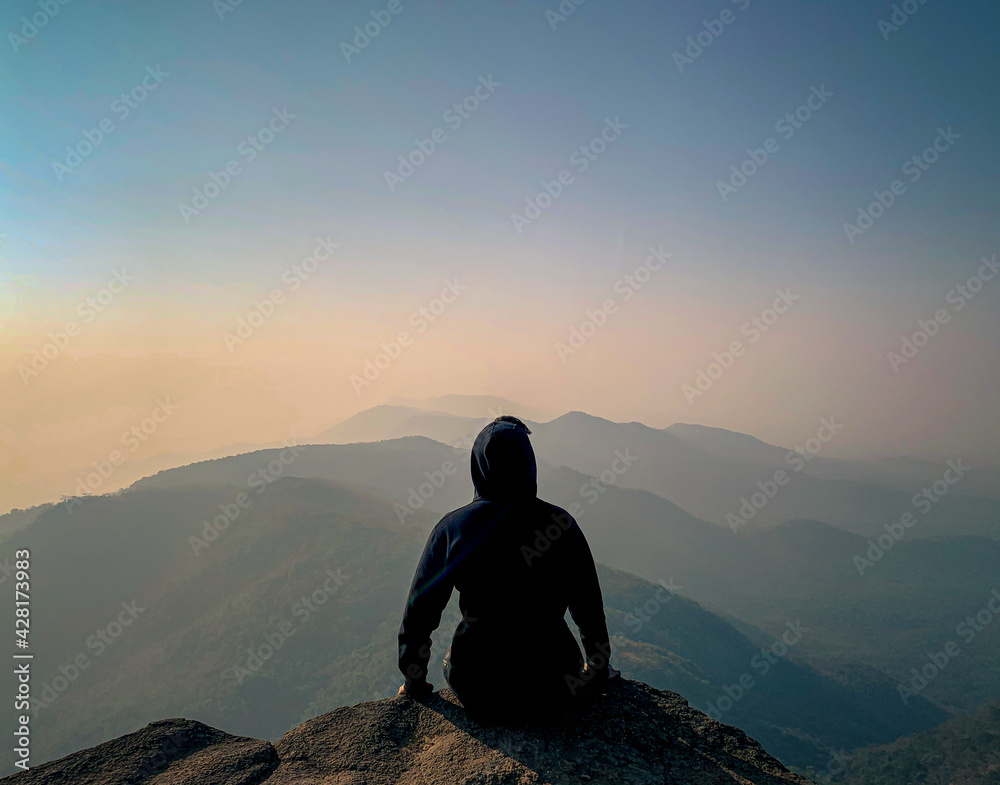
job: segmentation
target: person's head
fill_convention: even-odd
[[[526,434],[531,434],[531,431],[525,423],[518,418],[512,415],[500,415],[494,420],[492,424],[504,423],[508,423],[522,430]]]
[[[477,499],[487,499],[497,501],[509,501],[519,498],[534,497],[537,492],[535,456],[528,436],[532,431],[520,420],[510,415],[502,415],[483,428],[474,442],[471,457],[471,471]]]

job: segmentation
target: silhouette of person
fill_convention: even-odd
[[[398,635],[398,666],[406,680],[398,693],[420,698],[434,691],[427,678],[432,633],[438,626],[453,589],[457,587],[462,618],[445,659],[445,678],[470,715],[486,719],[541,719],[570,707],[596,686],[620,674],[610,666],[610,645],[598,576],[589,546],[576,521],[564,510],[537,498],[536,463],[526,424],[506,414],[491,422],[479,433],[472,448],[471,469],[475,492],[473,502],[444,516],[430,533],[411,585]],[[586,659],[564,618],[567,608],[579,629]]]

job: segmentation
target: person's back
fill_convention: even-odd
[[[431,533],[412,583],[399,633],[399,666],[407,680],[402,691],[418,696],[429,691],[426,668],[430,653],[430,634],[438,625],[453,588],[458,588],[463,620],[456,631],[446,664],[447,680],[470,713],[488,716],[537,717],[567,705],[585,685],[608,677],[610,649],[600,589],[593,560],[582,532],[567,511],[536,498],[536,466],[526,427],[515,418],[503,417],[486,426],[477,438],[472,450],[472,472],[477,498],[470,504],[445,516]],[[567,607],[579,627],[589,662],[588,671],[582,674],[583,656],[564,619]]]

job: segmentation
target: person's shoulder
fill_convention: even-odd
[[[477,499],[444,515],[432,531],[432,535],[448,532],[467,524],[470,520],[486,513],[490,503],[485,500]]]
[[[577,529],[578,525],[576,520],[567,510],[554,504],[545,501],[541,499],[536,499],[536,508],[539,515],[565,528],[572,528]]]

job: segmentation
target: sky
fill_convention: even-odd
[[[489,393],[555,412],[574,410],[662,427],[681,421],[724,427],[789,447],[814,433],[823,416],[845,423],[829,455],[948,457],[995,465],[998,445],[998,276],[987,263],[998,253],[998,54],[995,45],[1000,6],[969,0],[770,5],[754,0],[668,4],[601,0],[456,4],[434,0],[277,4],[258,0],[140,4],[72,0],[63,5],[13,0],[0,15],[0,97],[0,507],[29,506],[73,492],[81,476],[125,444],[129,462],[170,454],[197,455],[232,443],[306,438],[365,408],[399,397]],[[156,423],[130,441],[124,434],[145,421]]]

